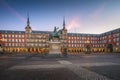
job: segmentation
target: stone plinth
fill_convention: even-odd
[[[49,54],[61,54],[61,42],[57,40],[52,40],[49,42],[50,48]]]

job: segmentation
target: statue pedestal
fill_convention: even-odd
[[[55,41],[50,41],[49,43],[50,47],[49,54],[61,54],[61,42],[57,40],[53,40]]]

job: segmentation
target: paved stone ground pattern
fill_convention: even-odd
[[[44,59],[41,55],[33,54],[16,54],[14,55],[0,55],[0,80],[120,80],[119,71],[120,73],[120,54],[97,54],[77,55],[70,55],[67,57],[56,56],[58,57],[52,55],[52,57],[49,55],[48,57],[44,57]],[[113,74],[113,75],[110,74],[114,73]]]

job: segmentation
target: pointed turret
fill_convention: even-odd
[[[30,26],[29,15],[28,13],[27,16],[27,26],[25,27],[26,33],[31,33],[32,31]]]
[[[31,25],[30,24],[29,17],[29,13],[28,15],[27,22],[27,26]]]
[[[29,18],[29,14],[27,14],[27,27],[26,25],[25,29],[31,29],[30,24]]]
[[[65,21],[65,17],[63,17],[63,30],[67,29],[64,27],[66,26]]]

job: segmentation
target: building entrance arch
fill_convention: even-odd
[[[113,45],[112,44],[108,44],[107,47],[107,51],[109,52],[113,52]]]
[[[91,48],[90,44],[87,44],[86,47],[86,53],[90,54],[91,50]]]

